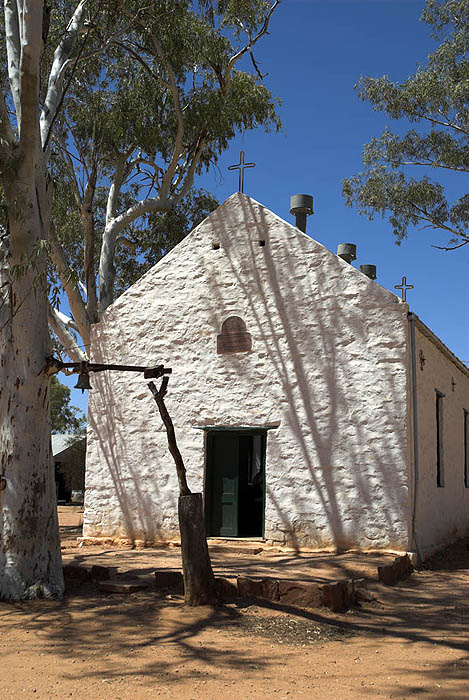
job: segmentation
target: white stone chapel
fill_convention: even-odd
[[[215,538],[260,538],[297,547],[383,549],[426,553],[469,531],[469,371],[418,318],[400,298],[248,196],[236,192],[107,309],[100,323],[93,327],[91,361],[152,366],[163,363],[172,369],[166,401],[186,465],[190,489],[204,493],[207,534]],[[178,537],[176,471],[167,447],[166,434],[146,380],[139,374],[103,372],[91,376],[83,537],[141,539],[149,543]]]

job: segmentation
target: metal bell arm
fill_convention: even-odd
[[[77,372],[81,373],[98,372],[110,370],[117,371],[126,371],[143,373],[145,379],[158,378],[172,373],[172,369],[168,368],[163,365],[159,365],[152,367],[113,364],[93,363],[87,361],[71,362],[64,362],[50,355],[47,359],[46,369],[50,374],[55,373],[63,369],[73,369]]]

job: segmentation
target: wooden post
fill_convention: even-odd
[[[180,495],[178,501],[178,511],[181,540],[182,557],[185,593],[185,603],[192,606],[217,603],[218,598],[215,586],[215,582],[208,549],[204,522],[202,493],[192,493],[188,495]]]
[[[218,597],[206,537],[203,510],[202,493],[191,493],[186,478],[186,471],[182,456],[178,448],[173,424],[164,401],[169,379],[166,375],[162,381],[159,391],[152,381],[148,384],[159,410],[161,417],[166,428],[169,450],[175,462],[179,485],[178,514],[181,539],[182,559],[185,593],[185,603],[192,606],[217,603]]]

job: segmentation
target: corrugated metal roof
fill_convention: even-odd
[[[52,453],[54,457],[59,454],[68,449],[68,448],[84,439],[84,438],[80,436],[76,436],[72,434],[54,434],[51,436],[52,448]]]

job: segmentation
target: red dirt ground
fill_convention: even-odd
[[[344,614],[280,607],[267,603],[232,603],[219,607],[186,608],[180,596],[152,589],[128,595],[99,593],[94,583],[72,586],[62,602],[39,601],[14,605],[0,603],[0,699],[14,698],[98,700],[150,700],[156,697],[189,700],[233,700],[317,698],[323,700],[426,699],[461,700],[469,698],[469,550],[461,541],[397,587],[389,588],[369,583],[370,601]],[[307,554],[266,550],[254,555],[255,547],[213,547],[212,554],[216,573],[296,576],[305,579],[334,579],[359,575],[376,578],[376,565],[392,559],[380,556]],[[78,561],[88,566],[101,563],[150,581],[155,568],[180,565],[179,549],[138,550],[77,546],[75,530],[63,528],[63,562]]]

